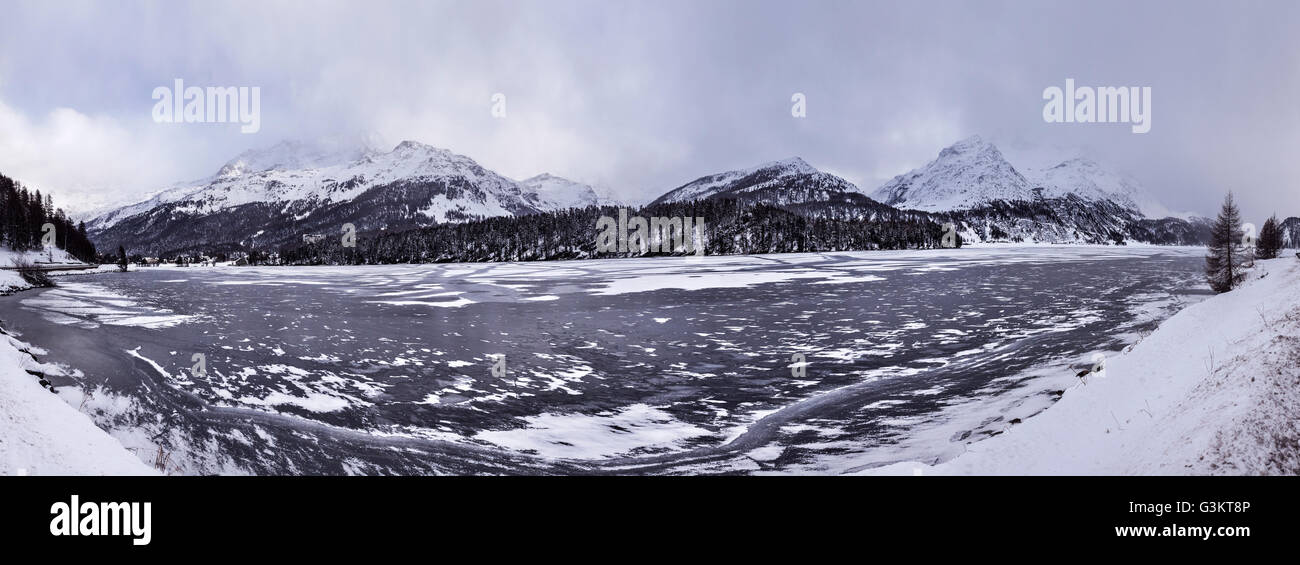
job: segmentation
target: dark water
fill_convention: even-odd
[[[1045,408],[1097,351],[1116,352],[1184,304],[1198,283],[1199,255],[1175,249],[1033,248],[1027,249],[835,254],[514,264],[296,268],[175,268],[64,278],[61,287],[0,298],[0,319],[79,375],[61,381],[96,393],[81,406],[128,445],[152,457],[161,445],[171,472],[284,474],[840,472],[898,460],[940,460]],[[493,370],[494,355],[504,355],[504,372]]]

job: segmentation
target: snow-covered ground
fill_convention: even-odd
[[[0,294],[6,294],[31,287],[16,271],[0,269]]]
[[[154,471],[116,440],[100,429],[87,417],[59,396],[42,387],[34,375],[27,373],[26,369],[56,375],[62,368],[36,361],[30,354],[46,353],[7,335],[0,335],[0,473],[8,475],[133,475],[154,474]]]
[[[17,261],[27,261],[34,264],[39,263],[51,263],[58,264],[79,265],[83,263],[69,255],[66,251],[56,248],[48,250],[14,251],[6,247],[0,246],[0,267],[13,267]]]
[[[25,371],[30,370],[49,375],[61,374],[64,368],[37,361],[33,356],[47,353],[8,334],[0,334],[0,474],[57,474],[62,475],[153,474],[153,470],[65,400],[80,398],[80,392],[68,390],[68,397],[52,394],[38,383],[38,377]],[[9,267],[19,261],[82,264],[57,248],[49,252],[17,252],[0,247],[0,266]],[[16,271],[0,268],[0,293],[8,293],[32,287]],[[51,272],[50,275],[62,275],[68,272]]]
[[[11,268],[22,263],[37,264],[82,265],[85,264],[72,257],[63,250],[55,248],[49,251],[36,251],[16,252],[0,245],[0,294],[7,294],[32,287],[16,271]],[[53,275],[66,273],[61,271],[47,273]]]
[[[1296,474],[1300,468],[1300,329],[1300,263],[1291,257],[1259,262],[1244,287],[1191,306],[1165,321],[1157,330],[1125,352],[1105,361],[1105,369],[1068,390],[1053,407],[1021,424],[1010,425],[1002,434],[967,446],[966,452],[939,464],[900,463],[868,470],[863,474],[984,475],[1069,474],[1143,475],[1196,474]]]

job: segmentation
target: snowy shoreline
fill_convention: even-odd
[[[156,473],[120,443],[60,396],[42,387],[30,370],[46,374],[56,374],[62,369],[39,361],[33,356],[45,352],[17,339],[0,328],[0,473],[8,475],[152,475]]]
[[[46,352],[19,340],[0,326],[0,475],[152,475],[156,472],[62,397],[44,388],[29,370],[45,374],[59,374],[63,369],[38,361],[35,356]],[[0,293],[9,294],[33,288],[15,270],[0,270]],[[59,272],[58,276],[95,273],[101,269],[77,272]]]
[[[1300,470],[1300,454],[1294,448],[1300,436],[1296,416],[1300,411],[1300,264],[1291,257],[1257,262],[1245,286],[1191,306],[1162,323],[1156,331],[1121,354],[1107,359],[1104,370],[1071,387],[1055,405],[1025,422],[1009,426],[1003,434],[967,445],[965,453],[933,465],[915,462],[898,463],[861,471],[861,475],[1220,475],[1294,474]]]

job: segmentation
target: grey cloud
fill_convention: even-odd
[[[0,155],[0,170],[20,177],[28,170],[71,198],[93,190],[127,200],[171,180],[203,177],[237,152],[287,139],[371,132],[391,144],[410,137],[462,153],[519,179],[544,171],[609,186],[628,196],[649,197],[707,173],[796,155],[869,189],[934,157],[943,146],[971,134],[1088,148],[1096,157],[1135,176],[1171,208],[1210,214],[1226,189],[1236,190],[1248,216],[1300,213],[1300,192],[1291,183],[1300,176],[1300,115],[1292,99],[1300,84],[1297,3],[1284,1],[1237,4],[1198,2],[662,2],[468,2],[6,3],[8,30],[0,39],[0,102],[23,126],[0,132],[0,146],[25,148]],[[262,86],[262,132],[243,136],[234,126],[153,124],[149,92],[177,76],[193,84]],[[1043,123],[1041,92],[1071,76],[1084,85],[1140,85],[1154,88],[1153,130],[1137,136],[1122,126]],[[50,114],[60,108],[74,109],[99,145],[54,142]],[[509,117],[496,121],[488,114],[491,94],[506,93]],[[789,98],[796,91],[808,95],[808,118],[792,119]],[[94,168],[108,146],[120,146],[112,156],[120,166]]]

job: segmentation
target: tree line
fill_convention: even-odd
[[[50,231],[45,228],[46,224],[53,225],[52,242],[55,247],[65,250],[72,256],[82,261],[90,262],[95,260],[95,247],[87,236],[84,222],[75,222],[60,208],[55,207],[52,197],[37,190],[32,190],[18,182],[0,173],[0,244],[16,251],[27,251],[42,248]]]
[[[340,236],[306,244],[285,246],[279,250],[280,263],[301,265],[516,261],[679,255],[685,252],[655,251],[597,252],[597,221],[602,217],[618,218],[619,207],[589,207],[544,213],[489,218],[461,223],[450,223],[391,233],[385,231],[357,234],[354,246],[345,247]],[[628,216],[704,218],[705,225],[706,255],[751,254],[889,249],[940,248],[944,233],[941,224],[906,212],[879,215],[867,221],[801,215],[770,205],[756,205],[718,198],[704,200],[658,204],[628,210]]]

